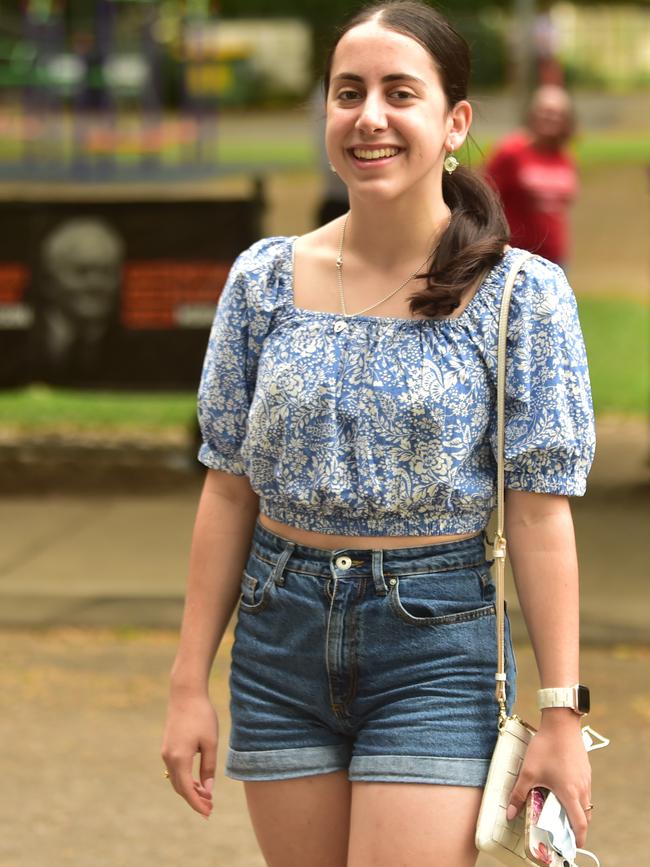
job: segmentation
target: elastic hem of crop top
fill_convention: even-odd
[[[272,519],[285,524],[319,532],[353,536],[376,535],[406,536],[451,535],[482,532],[485,528],[483,513],[479,514],[475,512],[463,516],[462,512],[457,509],[447,515],[436,514],[429,517],[424,513],[412,511],[407,515],[395,512],[357,513],[347,507],[339,509],[325,506],[303,507],[295,503],[284,504],[277,501],[260,499],[260,511]]]

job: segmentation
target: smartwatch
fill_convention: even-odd
[[[580,684],[576,684],[570,687],[560,688],[551,688],[539,689],[537,692],[537,705],[539,710],[555,707],[564,707],[572,709],[577,715],[584,715],[589,713],[590,709],[590,692],[587,686]]]

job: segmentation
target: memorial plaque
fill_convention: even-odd
[[[35,382],[74,387],[133,389],[196,389],[215,306],[231,265],[238,253],[260,237],[262,201],[259,191],[248,199],[137,201],[129,200],[0,202],[3,231],[0,238],[0,386],[9,387]]]

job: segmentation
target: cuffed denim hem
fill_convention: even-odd
[[[243,781],[264,780],[278,780],[333,772],[347,769],[350,761],[350,750],[345,744],[325,746],[253,751],[236,751],[229,747],[225,771],[225,775],[230,778]]]
[[[348,776],[351,781],[400,782],[412,782],[445,785],[485,787],[490,759],[416,756],[387,756],[357,756],[352,758]]]

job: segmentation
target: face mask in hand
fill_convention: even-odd
[[[572,865],[576,856],[576,840],[565,810],[553,793],[549,791],[537,823],[537,828],[548,833],[550,843],[554,850]]]
[[[551,867],[578,867],[575,861],[576,855],[583,855],[592,859],[600,867],[600,862],[592,852],[577,847],[574,833],[565,810],[555,795],[543,787],[535,787],[529,793],[527,801],[525,843],[527,857],[534,863]],[[583,743],[587,752],[603,748],[609,744],[609,740],[588,726],[582,728]]]
[[[528,832],[528,846],[537,862],[556,867],[577,867],[575,859],[578,854],[583,854],[592,859],[600,867],[600,863],[595,855],[587,850],[577,848],[575,836],[565,809],[553,793],[543,788],[538,788],[531,791],[532,798],[530,814],[532,825]]]

